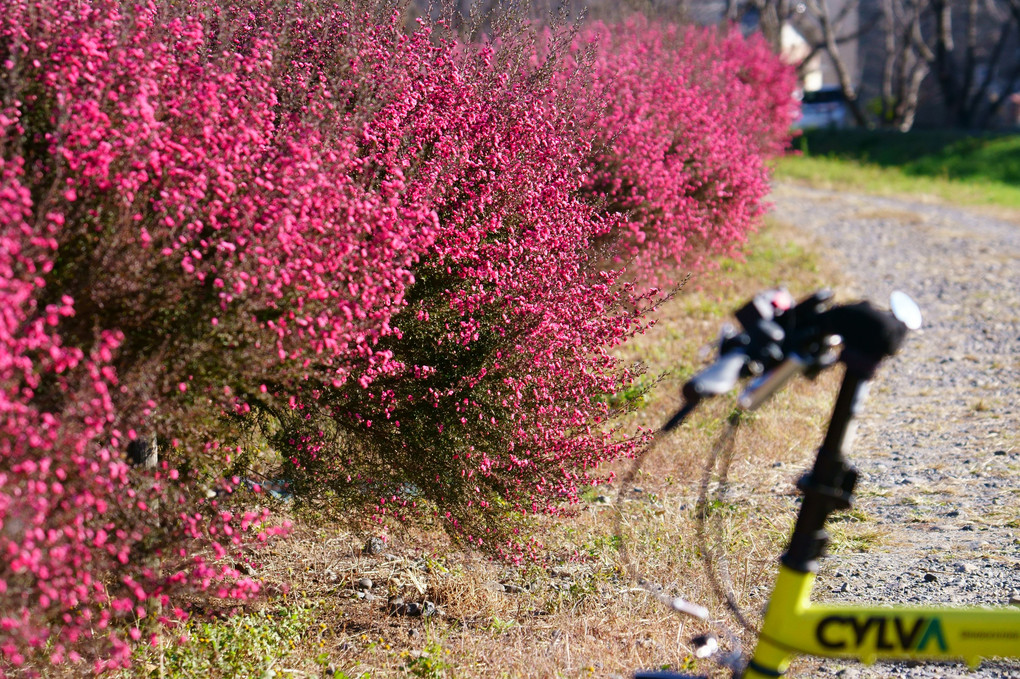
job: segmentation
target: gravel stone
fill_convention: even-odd
[[[410,617],[428,617],[434,615],[437,611],[436,607],[434,603],[427,600],[421,603],[415,602],[407,602],[394,609],[394,612]]]
[[[367,541],[362,550],[364,554],[375,555],[381,554],[385,548],[385,542],[381,539],[377,537],[373,537]]]

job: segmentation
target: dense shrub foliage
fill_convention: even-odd
[[[271,0],[114,1],[10,0],[0,16],[0,565],[0,676],[15,667],[89,659],[97,670],[122,664],[152,617],[181,618],[180,594],[247,597],[257,585],[238,573],[244,545],[267,538],[262,482],[286,485],[301,506],[378,519],[427,517],[467,542],[513,558],[528,550],[528,517],[562,511],[605,463],[640,447],[643,433],[615,431],[607,398],[636,377],[614,357],[613,348],[644,327],[659,292],[636,293],[628,280],[651,280],[665,255],[686,266],[688,255],[727,248],[752,226],[765,191],[763,156],[779,149],[787,121],[787,73],[756,42],[640,23],[592,27],[571,51],[557,35],[540,51],[524,36],[483,45],[458,44],[437,26],[404,27],[399,16],[374,8],[279,4]],[[131,440],[158,441],[163,462],[156,471],[130,467],[125,453]],[[626,273],[606,264],[624,257],[637,263]],[[582,56],[593,41],[600,43],[595,62]]]
[[[584,127],[594,135],[594,152],[585,189],[613,210],[628,214],[621,256],[634,257],[644,276],[696,264],[704,255],[725,252],[743,241],[749,226],[762,214],[768,187],[767,157],[783,152],[796,108],[791,96],[796,84],[794,72],[779,67],[761,38],[744,39],[736,32],[719,34],[714,28],[661,26],[636,16],[622,25],[593,24],[577,38],[575,54],[594,44],[599,49],[594,71],[595,87],[586,84],[578,95],[590,104],[580,109],[589,112]],[[592,105],[592,96],[605,99],[604,106]]]

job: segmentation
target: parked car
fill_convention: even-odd
[[[847,127],[850,121],[849,110],[842,89],[837,86],[830,86],[811,91],[803,91],[800,96],[801,102],[801,117],[793,124],[796,129],[830,128],[837,129]]]

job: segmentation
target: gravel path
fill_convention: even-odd
[[[1020,226],[966,210],[896,199],[853,195],[780,184],[773,194],[776,217],[817,238],[852,282],[852,290],[836,290],[839,299],[867,298],[885,306],[891,291],[901,288],[919,302],[925,325],[880,372],[861,420],[852,460],[862,472],[856,504],[879,534],[875,544],[865,554],[842,554],[826,559],[816,591],[819,597],[839,601],[922,602],[1004,604],[1020,596]],[[973,673],[963,665],[883,664],[869,667],[843,662],[808,662],[806,674],[851,677],[1020,677],[1020,661],[988,661]]]

